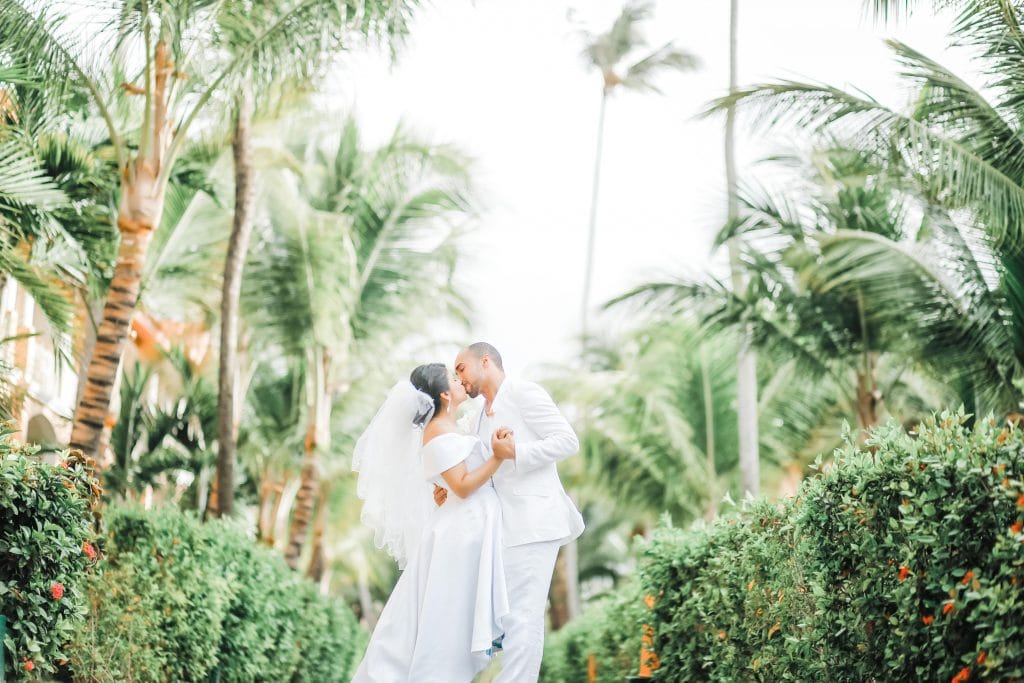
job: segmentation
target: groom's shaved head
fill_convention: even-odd
[[[501,356],[498,350],[492,345],[486,342],[476,342],[466,347],[466,350],[470,352],[476,359],[482,359],[485,355],[490,357],[491,360],[497,368],[503,370],[503,364]]]

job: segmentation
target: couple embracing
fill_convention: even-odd
[[[362,521],[374,530],[376,545],[386,549],[404,570],[383,611],[352,683],[470,683],[499,647],[504,651],[499,683],[527,683],[537,680],[543,651],[545,605],[559,547],[581,535],[584,525],[581,516],[561,485],[555,464],[579,451],[579,439],[546,392],[534,383],[506,378],[500,354],[491,344],[475,343],[458,353],[453,371],[442,364],[421,365],[389,392],[387,399],[356,445],[352,468],[359,472],[358,493],[364,501]],[[482,394],[485,406],[461,430],[454,417],[461,402]]]

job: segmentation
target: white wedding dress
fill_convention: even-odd
[[[509,611],[502,554],[501,509],[494,487],[489,481],[464,500],[450,492],[444,505],[431,511],[418,545],[385,606],[352,683],[468,683],[489,663],[491,643],[503,634],[502,620]],[[479,438],[450,432],[434,438],[419,451],[426,480],[448,489],[441,473],[464,461],[470,471],[484,464],[488,455]]]

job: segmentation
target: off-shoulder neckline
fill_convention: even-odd
[[[428,447],[439,439],[449,436],[454,436],[466,438],[471,438],[475,439],[476,437],[458,432],[445,432],[447,433],[440,434],[434,437],[427,443],[422,445],[424,449]]]

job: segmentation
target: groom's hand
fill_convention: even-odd
[[[494,456],[502,460],[514,460],[516,455],[514,434],[511,429],[503,427],[496,430],[493,436],[491,445]]]
[[[440,507],[445,503],[447,495],[447,490],[444,488],[435,484],[434,489],[434,499],[436,504]]]

